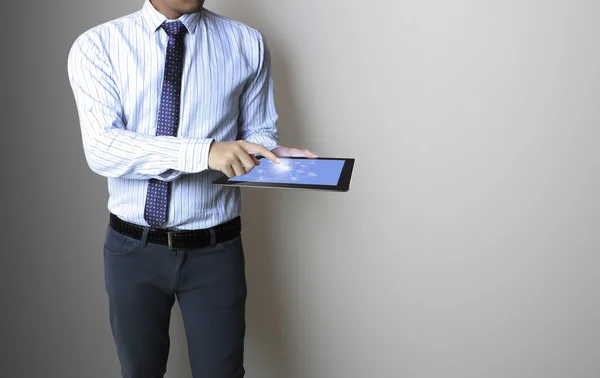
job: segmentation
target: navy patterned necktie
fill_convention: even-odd
[[[167,48],[163,85],[160,106],[158,115],[157,136],[176,136],[179,121],[180,103],[181,80],[183,61],[183,48],[184,50],[183,38],[185,30],[185,26],[179,21],[164,23],[161,26],[166,32],[169,38]],[[144,218],[151,227],[161,227],[166,221],[170,187],[170,182],[166,182],[150,178],[149,182],[144,214]]]

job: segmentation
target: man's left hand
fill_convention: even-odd
[[[279,157],[301,157],[312,158],[316,158],[319,156],[306,149],[287,147],[281,146],[271,150],[275,155]]]

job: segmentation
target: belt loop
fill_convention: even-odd
[[[208,229],[208,230],[210,234],[211,239],[211,243],[210,245],[211,247],[215,246],[217,242],[216,237],[216,233],[214,227],[212,227]]]
[[[143,230],[143,233],[141,239],[141,243],[145,248],[147,244],[147,237],[149,233],[150,229],[150,227],[149,226],[145,226]]]

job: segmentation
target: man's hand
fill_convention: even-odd
[[[259,154],[278,164],[280,161],[276,155],[263,146],[258,144],[248,142],[241,140],[231,142],[213,142],[210,148],[208,159],[208,164],[210,169],[221,171],[230,178],[237,176],[242,176],[250,172],[256,166],[261,163],[254,157],[254,154]]]
[[[272,152],[276,155],[280,157],[298,157],[317,158],[318,156],[311,152],[307,149],[294,148],[281,146],[281,147],[274,148]]]

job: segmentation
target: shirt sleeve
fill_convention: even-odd
[[[98,46],[87,35],[82,35],[73,45],[69,53],[67,62],[69,79],[76,103],[80,124],[84,151],[87,162],[92,171],[102,176],[141,180],[154,179],[165,181],[171,181],[185,173],[195,173],[208,169],[208,155],[213,139],[144,135],[127,129],[123,119],[123,108],[117,85],[111,75],[111,67]]]
[[[257,42],[258,48],[252,52],[255,64],[255,72],[252,78],[242,94],[240,101],[239,134],[239,138],[254,143],[262,145],[271,150],[279,146],[279,139],[277,127],[277,122],[278,116],[274,105],[273,83],[271,67],[271,58],[267,43],[263,35],[258,33],[259,37]]]

